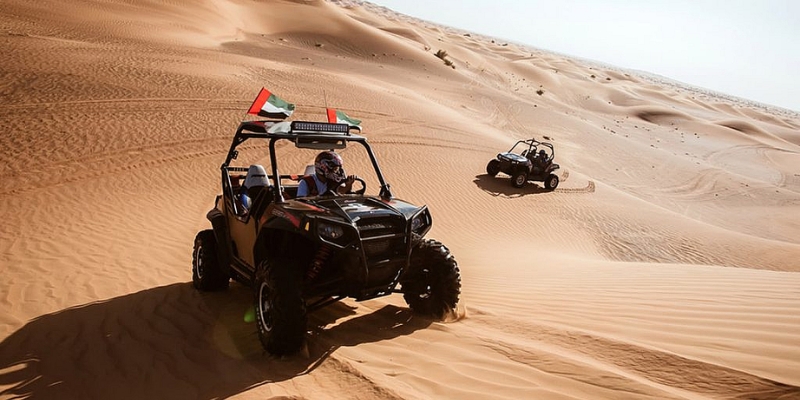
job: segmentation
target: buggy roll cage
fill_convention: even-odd
[[[527,139],[525,140],[521,140],[515,143],[509,151],[513,153],[516,147],[521,144],[528,149],[524,149],[525,153],[528,154],[532,151],[536,151],[540,145],[549,148],[549,153],[548,157],[547,162],[554,160],[554,146],[550,143],[544,142],[540,142],[535,139]]]
[[[231,161],[237,158],[239,151],[235,149],[249,139],[268,139],[272,179],[275,203],[284,203],[283,189],[281,185],[281,176],[278,172],[277,159],[275,153],[275,143],[280,140],[287,140],[294,143],[296,147],[324,150],[345,148],[348,142],[355,142],[360,144],[366,149],[381,186],[379,196],[386,199],[393,198],[389,185],[385,180],[376,158],[366,138],[358,134],[350,134],[351,130],[361,131],[359,127],[352,127],[347,124],[330,123],[303,121],[281,122],[269,121],[245,121],[240,123],[226,158],[221,167],[221,173],[224,187],[231,189],[230,175],[226,171],[229,167]]]

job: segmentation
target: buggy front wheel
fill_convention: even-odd
[[[292,258],[284,257],[275,257],[260,263],[255,275],[255,289],[254,298],[258,335],[264,349],[271,354],[279,356],[293,354],[300,350],[304,342],[306,329],[307,318],[305,302],[301,293],[301,276],[299,266],[292,262]]]
[[[528,180],[528,176],[527,172],[523,171],[518,171],[513,174],[512,177],[511,183],[513,187],[518,188],[522,188]]]
[[[499,161],[495,159],[496,160],[491,160],[487,165],[486,170],[487,174],[494,177],[495,176],[500,172],[500,163]]]
[[[438,319],[442,319],[448,313],[455,309],[459,299],[461,284],[460,272],[456,262],[449,250],[440,242],[430,239],[424,239],[412,252],[409,268],[401,278],[401,288],[405,299],[411,310],[416,313]]]

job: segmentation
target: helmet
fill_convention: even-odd
[[[338,184],[345,180],[345,173],[343,167],[343,160],[338,154],[332,151],[326,151],[317,155],[315,159],[315,172],[318,177],[324,177],[327,181],[331,181]]]
[[[540,151],[539,149],[539,156],[544,159],[545,158],[547,157],[545,150],[541,149]]]

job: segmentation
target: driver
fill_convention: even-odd
[[[318,154],[315,159],[315,174],[304,176],[298,187],[297,197],[314,196],[327,193],[329,189],[342,194],[350,192],[354,181],[358,177],[354,175],[346,176],[343,167],[343,160],[340,155],[333,151],[325,151]]]

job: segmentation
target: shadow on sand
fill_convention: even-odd
[[[550,193],[550,190],[545,189],[542,182],[528,182],[521,188],[516,188],[511,185],[511,179],[507,175],[500,173],[495,177],[485,174],[477,175],[473,181],[475,184],[485,192],[496,197],[500,196],[512,198],[544,193]]]
[[[180,283],[151,289],[128,295],[75,307],[35,318],[0,343],[0,397],[77,399],[96,398],[120,399],[163,398],[225,398],[257,386],[286,380],[310,372],[340,347],[392,339],[428,327],[431,322],[421,318],[412,318],[409,310],[389,305],[369,314],[353,317],[355,309],[339,302],[309,315],[308,354],[276,359],[263,352],[253,323],[245,322],[244,315],[253,303],[250,288],[233,283],[227,291],[219,293],[197,292],[190,283]],[[326,329],[328,325],[345,316],[352,318]]]

